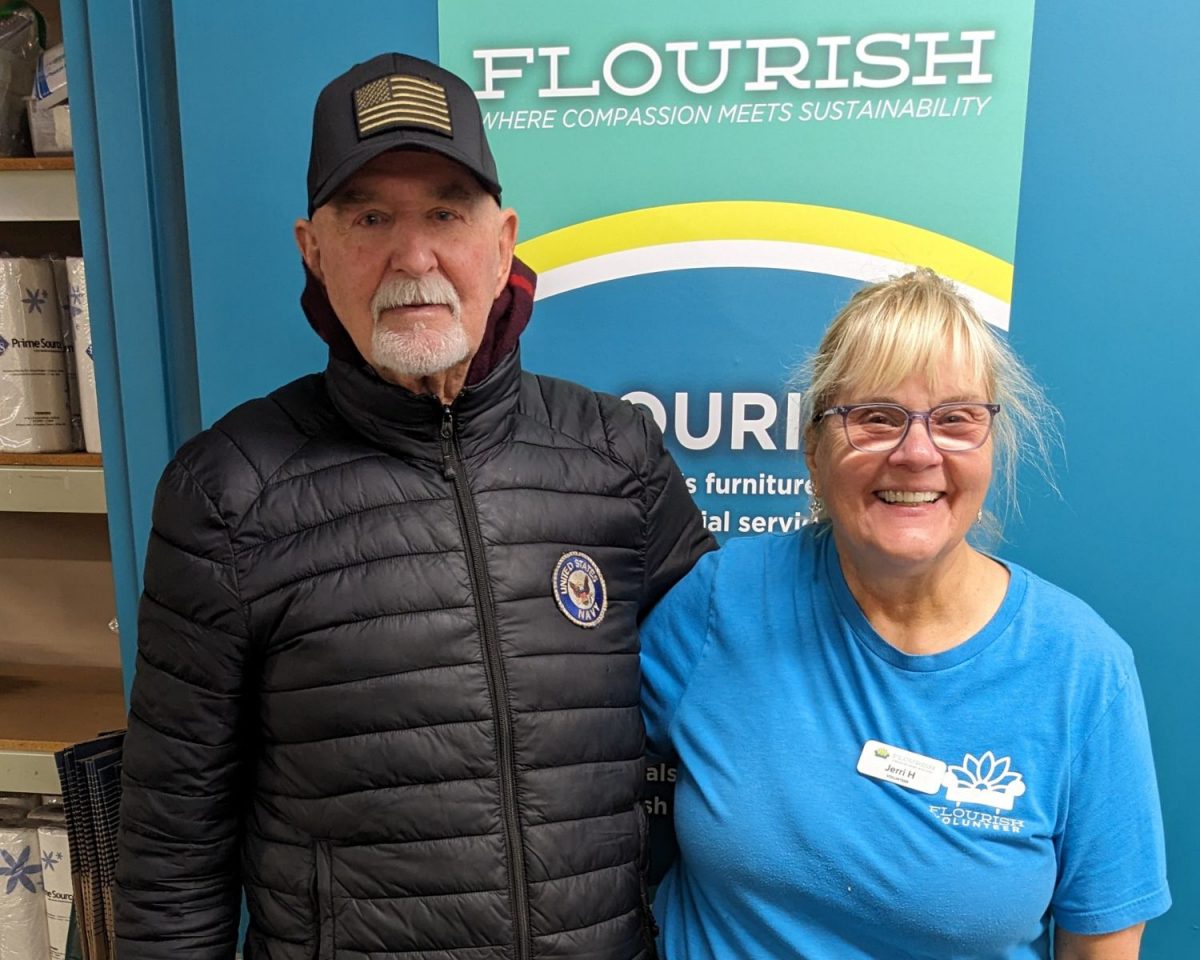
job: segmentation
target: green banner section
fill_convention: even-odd
[[[459,0],[439,6],[442,63],[467,78],[479,96],[509,202],[519,209],[524,239],[630,211],[714,202],[762,201],[858,213],[914,228],[912,235],[948,238],[1007,264],[1013,259],[1033,10],[1033,0],[989,0],[968,4],[946,0],[862,0],[852,4],[759,0],[753,4],[614,1],[601,6],[526,0],[497,4],[476,0]],[[903,228],[891,227],[871,251],[901,262],[923,262],[920,245],[883,249]],[[1007,303],[1012,270],[991,292]],[[779,232],[768,219],[749,238]],[[813,219],[803,217],[805,241],[811,238]]]

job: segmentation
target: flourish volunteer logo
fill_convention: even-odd
[[[945,824],[956,828],[1020,833],[1025,825],[1024,820],[1001,815],[1001,811],[1012,811],[1016,800],[1026,793],[1026,785],[1021,774],[1013,770],[1010,757],[996,758],[991,750],[978,757],[970,753],[965,754],[962,763],[948,766],[941,783],[946,788],[946,800],[955,806],[929,805],[930,813]],[[993,808],[993,813],[963,808],[963,804]]]

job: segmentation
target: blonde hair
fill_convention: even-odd
[[[912,272],[861,288],[832,321],[815,353],[796,371],[791,384],[801,394],[806,446],[813,449],[819,425],[813,421],[814,415],[834,404],[838,395],[849,389],[872,391],[893,389],[912,374],[923,376],[936,391],[940,367],[949,356],[956,368],[986,388],[987,399],[1000,405],[992,430],[996,482],[1006,515],[1019,516],[1017,473],[1021,461],[1032,463],[1056,491],[1051,464],[1052,449],[1061,445],[1060,415],[1000,334],[985,322],[971,304],[948,280],[923,267]],[[998,536],[1002,523],[990,516],[984,530]]]

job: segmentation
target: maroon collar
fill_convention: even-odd
[[[466,382],[468,386],[482,381],[515,347],[531,316],[537,275],[520,260],[514,257],[507,284],[494,302],[490,312],[482,341],[470,365]],[[347,363],[361,364],[365,362],[331,306],[323,286],[305,265],[306,284],[300,298],[301,306],[311,326],[328,345],[332,356]]]

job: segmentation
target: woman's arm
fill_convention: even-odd
[[[1144,924],[1138,924],[1116,932],[1098,935],[1086,935],[1070,933],[1060,927],[1056,929],[1055,942],[1055,960],[1138,960],[1141,940]]]

